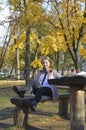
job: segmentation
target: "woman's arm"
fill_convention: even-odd
[[[63,76],[55,70],[53,70],[54,79],[55,78],[59,78]]]

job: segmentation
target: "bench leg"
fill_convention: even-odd
[[[59,115],[66,118],[68,117],[68,105],[69,99],[67,98],[63,98],[59,99]]]
[[[17,127],[21,128],[27,126],[28,122],[28,107],[24,107],[16,106],[14,112],[14,123]]]

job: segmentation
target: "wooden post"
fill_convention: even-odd
[[[28,107],[24,107],[16,106],[14,112],[14,124],[19,128],[26,127],[28,123]]]
[[[71,125],[71,130],[84,130],[85,124],[85,103],[84,90],[84,86],[71,86],[70,89],[70,105],[71,103],[70,107],[71,111],[70,109],[71,113],[70,111]]]
[[[69,117],[68,116],[68,108],[69,96],[64,96],[60,98],[59,99],[59,115],[65,118]]]

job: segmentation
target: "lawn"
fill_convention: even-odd
[[[53,130],[70,130],[70,121],[69,119],[65,119],[59,116],[58,113],[58,103],[52,104],[52,102],[46,102],[44,103],[39,103],[37,107],[37,111],[34,113],[30,112],[29,117],[28,123],[28,127],[23,129],[22,130],[50,130],[50,129]],[[13,106],[10,102],[10,98],[14,96],[15,96],[17,95],[13,92],[12,87],[14,85],[21,86],[25,83],[23,82],[5,82],[7,81],[0,83],[0,130],[20,130],[22,129],[20,129],[14,126],[13,120],[14,104]]]

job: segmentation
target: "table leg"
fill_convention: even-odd
[[[71,126],[71,130],[84,130],[85,124],[85,97],[84,90],[84,86],[76,86],[78,87],[74,86],[71,86],[70,89],[70,110],[71,108],[70,112]]]

